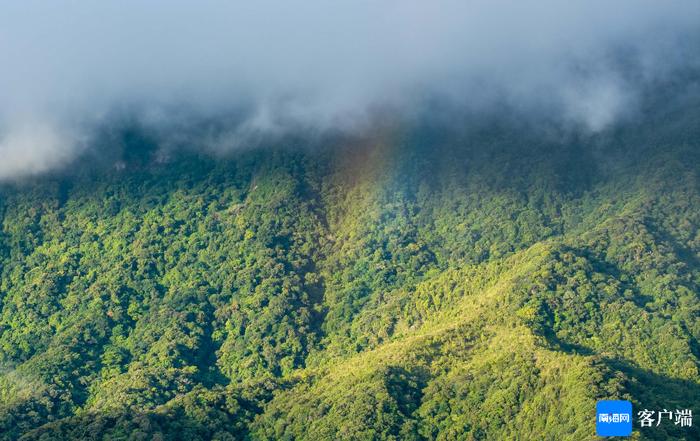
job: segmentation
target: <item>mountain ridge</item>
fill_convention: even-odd
[[[2,221],[0,307],[0,439],[593,439],[595,400],[606,398],[630,399],[635,407],[690,408],[700,395],[700,299],[700,182],[695,111],[683,114],[659,112],[648,120],[598,135],[547,137],[524,126],[453,133],[436,129],[396,128],[327,148],[263,147],[214,158],[182,151],[163,163],[131,158],[122,169],[96,168],[36,178],[0,189]],[[639,440],[697,436],[697,427],[683,428],[670,424],[636,433]]]

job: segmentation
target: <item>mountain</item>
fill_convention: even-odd
[[[361,136],[294,137],[217,157],[185,149],[162,159],[147,136],[124,131],[112,158],[86,158],[72,170],[4,184],[0,192],[0,440],[108,439],[113,440],[320,440],[595,439],[595,402],[600,399],[630,399],[637,410],[697,408],[700,397],[700,121],[698,100],[659,97],[633,117],[597,134],[503,117],[454,124],[385,124]],[[699,438],[699,429],[666,423],[636,431],[636,439]]]

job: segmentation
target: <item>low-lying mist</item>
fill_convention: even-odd
[[[33,1],[0,4],[0,180],[33,175],[70,165],[82,152],[109,149],[104,133],[128,120],[154,134],[157,149],[194,148],[216,153],[234,150],[287,133],[361,132],[375,126],[379,120],[422,121],[433,118],[459,123],[461,119],[450,115],[508,114],[593,133],[605,130],[617,121],[636,117],[643,95],[660,84],[667,84],[699,68],[700,5],[696,0],[660,1],[516,1],[335,1],[196,2],[85,2],[64,0],[49,3]]]

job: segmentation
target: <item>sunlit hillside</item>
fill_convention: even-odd
[[[0,202],[2,233],[0,237],[0,440],[125,439],[229,440],[234,439],[382,439],[407,440],[517,439],[594,440],[595,401],[606,398],[630,399],[636,408],[689,408],[697,404],[700,393],[700,121],[695,102],[670,105],[650,105],[641,116],[599,133],[542,128],[510,121],[483,120],[463,130],[433,126],[392,125],[363,136],[333,136],[305,145],[301,138],[217,157],[186,151],[156,160],[153,150],[141,148],[145,138],[123,135],[116,159],[4,185]],[[646,429],[638,439],[698,438],[698,429],[667,424]]]

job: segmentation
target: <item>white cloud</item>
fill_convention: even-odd
[[[38,122],[25,122],[13,124],[0,138],[0,180],[42,173],[64,164],[69,161],[79,148],[80,144],[77,137],[73,136],[42,121]]]
[[[2,166],[2,176],[38,172],[66,162],[72,154],[71,137],[47,135],[51,131],[39,123],[39,132],[31,137],[26,128],[12,126],[14,120],[41,120],[41,115],[51,115],[54,131],[65,132],[64,126],[96,124],[116,109],[162,109],[161,121],[179,117],[178,112],[210,118],[220,114],[243,115],[242,131],[228,130],[232,134],[281,129],[288,124],[361,127],[369,108],[389,105],[393,110],[413,112],[425,96],[438,96],[477,110],[496,101],[511,103],[514,107],[563,116],[563,121],[602,130],[635,102],[640,83],[655,81],[697,62],[700,4],[695,0],[619,0],[613,3],[601,0],[435,0],[342,0],[181,1],[148,1],[25,0],[0,2],[0,124],[10,131],[2,135],[2,156],[16,158]]]

